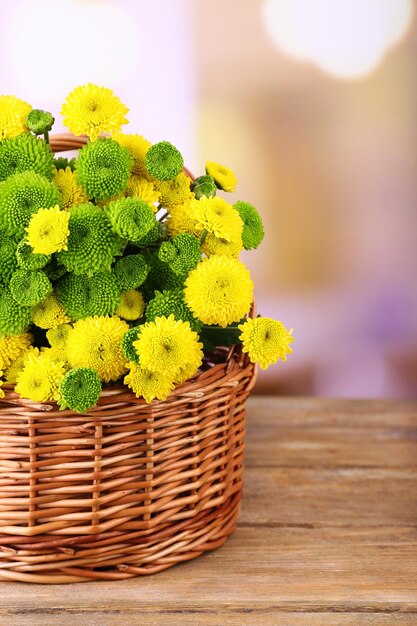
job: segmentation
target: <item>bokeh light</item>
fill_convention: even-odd
[[[314,64],[327,73],[342,78],[357,78],[367,74],[377,67],[389,49],[403,37],[410,23],[412,15],[412,0],[265,0],[263,7],[263,15],[266,27],[272,39],[281,50],[296,59]]]

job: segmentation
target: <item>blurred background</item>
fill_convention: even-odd
[[[414,0],[151,0],[3,0],[0,4],[0,93],[11,93],[58,116],[61,103],[74,86],[90,82],[113,88],[130,109],[130,132],[138,132],[153,141],[168,139],[182,150],[187,164],[196,175],[203,172],[206,160],[214,160],[234,169],[241,183],[231,198],[252,202],[263,216],[267,234],[261,249],[244,255],[255,282],[258,311],[294,328],[294,352],[287,361],[259,374],[258,392],[355,397],[415,397],[417,393],[417,215],[416,204],[417,12]]]

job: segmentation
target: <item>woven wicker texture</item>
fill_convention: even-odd
[[[19,398],[10,387],[5,386],[6,397],[0,401],[0,579],[52,584],[105,579],[123,579],[156,572],[219,547],[234,530],[239,512],[242,484],[246,400],[255,380],[253,366],[236,346],[228,350],[220,348],[211,361],[206,360],[202,371],[174,391],[165,402],[154,401],[149,405],[137,398],[125,387],[113,385],[105,388],[97,406],[84,415],[58,410],[55,404],[39,404]],[[61,134],[51,140],[55,151],[76,149],[86,142],[82,139]]]

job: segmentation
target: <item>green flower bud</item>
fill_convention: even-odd
[[[44,111],[40,109],[32,109],[28,114],[26,118],[26,122],[28,127],[30,131],[37,135],[41,135],[51,131],[53,125],[55,120],[51,113]]]
[[[214,180],[211,176],[207,175],[202,175],[197,178],[191,185],[191,191],[193,191],[197,200],[203,197],[214,197],[217,192],[217,188]]]

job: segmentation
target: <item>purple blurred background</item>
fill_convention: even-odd
[[[240,183],[232,199],[244,199],[255,204],[263,215],[268,235],[259,251],[243,256],[255,279],[258,311],[294,327],[294,355],[259,376],[258,392],[365,397],[408,397],[417,396],[417,327],[416,94],[417,13],[413,0],[113,0],[11,0],[0,3],[0,37],[1,93],[13,93],[35,106],[52,110],[58,118],[61,102],[74,86],[90,81],[113,88],[130,108],[130,132],[138,132],[153,141],[168,139],[180,147],[191,170],[201,174],[206,160],[216,160],[236,170]]]

